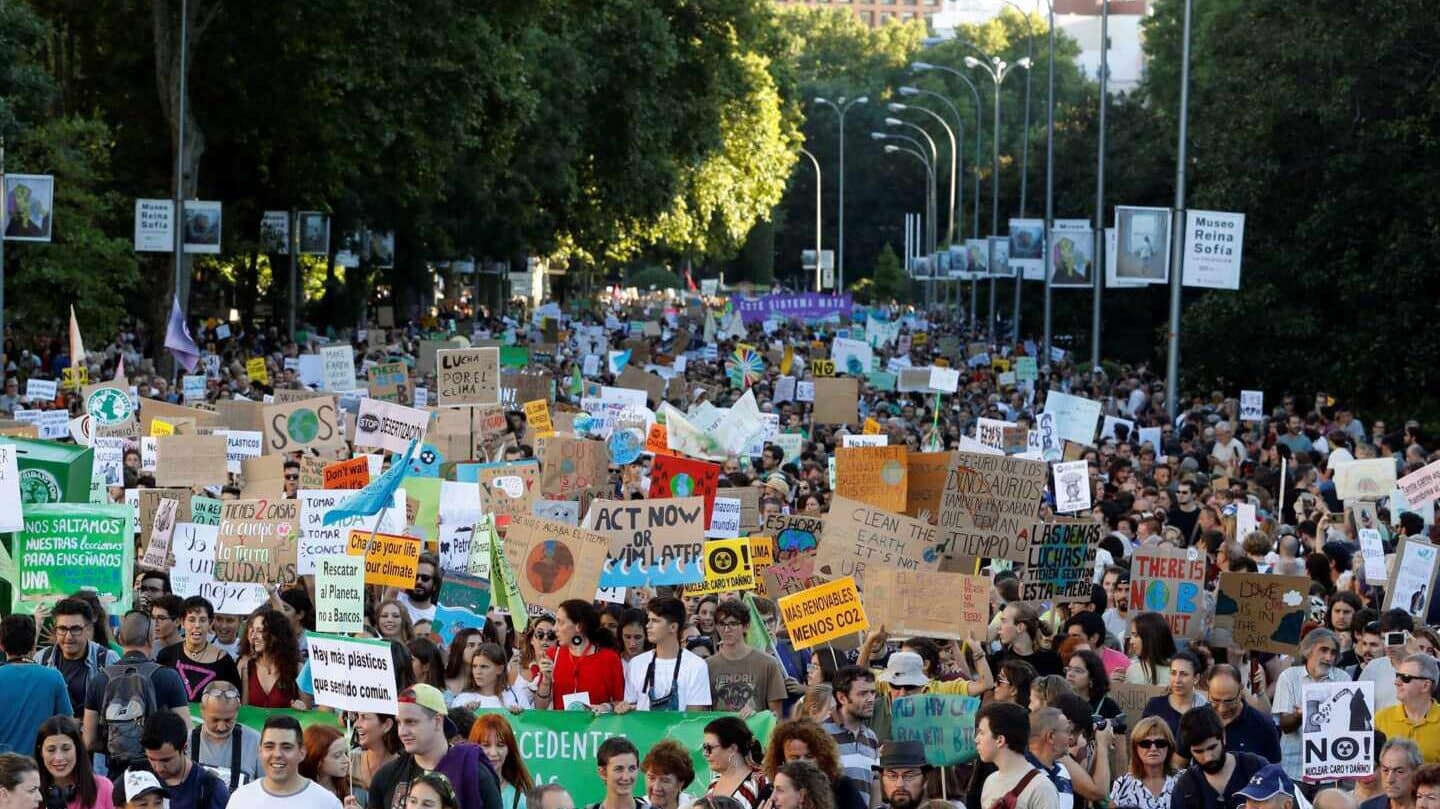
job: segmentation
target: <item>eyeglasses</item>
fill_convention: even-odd
[[[284,479],[288,481],[298,481],[300,477],[299,474],[284,474]]]
[[[1164,749],[1168,749],[1170,745],[1167,740],[1160,738],[1150,738],[1135,741],[1135,746],[1144,749],[1152,749],[1157,748]]]
[[[1417,675],[1413,675],[1402,673],[1397,673],[1395,676],[1395,681],[1399,683],[1408,684],[1417,680],[1429,682],[1433,682],[1432,678]]]
[[[534,632],[534,637],[543,641],[552,641],[557,640],[558,636],[556,632],[552,630],[547,631],[543,630]]]
[[[1242,698],[1238,696],[1234,698],[1224,699],[1212,697],[1211,700],[1212,705],[1219,706],[1223,706],[1236,705],[1242,703]]]
[[[203,696],[207,698],[216,698],[228,700],[235,700],[239,699],[241,695],[239,690],[232,688],[225,688],[206,691]]]
[[[78,635],[82,633],[86,630],[87,626],[82,624],[80,625],[57,625],[53,626],[56,634],[73,634]]]
[[[727,621],[723,622],[716,622],[715,627],[722,629],[733,629],[743,627],[744,624],[732,621]]]
[[[714,751],[721,749],[721,745],[714,745],[706,743],[701,745],[702,753],[707,756],[711,755]]]

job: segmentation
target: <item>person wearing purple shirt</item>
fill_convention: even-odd
[[[418,684],[400,693],[397,715],[399,735],[405,754],[381,767],[371,779],[369,809],[404,809],[410,785],[420,775],[429,772],[440,772],[448,777],[455,789],[460,809],[502,809],[499,779],[492,764],[479,746],[466,742],[451,745],[448,740],[454,733],[446,731],[449,722],[443,696],[439,690],[427,684]]]

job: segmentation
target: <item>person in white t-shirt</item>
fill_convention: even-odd
[[[686,611],[683,602],[676,597],[662,596],[651,599],[647,605],[646,636],[654,648],[631,658],[626,667],[626,701],[616,706],[616,713],[632,710],[708,710],[712,703],[708,669],[704,659],[680,646],[680,634],[686,624]]]
[[[1227,466],[1233,463],[1237,465],[1244,462],[1247,458],[1247,454],[1244,444],[1234,437],[1233,427],[1230,422],[1222,421],[1215,425],[1215,440],[1209,455],[1222,466]]]
[[[400,592],[394,592],[392,597],[405,608],[413,625],[423,621],[433,621],[436,610],[436,599],[443,583],[443,575],[438,555],[433,552],[427,551],[420,554],[417,569],[416,582],[411,589]]]
[[[506,683],[507,655],[502,647],[494,643],[484,643],[476,650],[470,665],[470,677],[464,688],[451,703],[451,708],[503,708],[515,713],[533,707],[533,691],[518,680],[513,686]]]
[[[297,720],[292,716],[274,715],[266,720],[261,734],[260,756],[264,771],[264,777],[245,785],[231,795],[227,809],[341,809],[341,802],[332,792],[299,774],[299,766],[305,755],[302,729]]]

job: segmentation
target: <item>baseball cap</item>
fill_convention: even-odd
[[[145,770],[132,769],[125,772],[123,785],[125,800],[132,801],[150,792],[158,792],[163,796],[168,797],[168,790],[161,784],[153,773]]]
[[[885,671],[880,674],[879,679],[892,685],[910,687],[927,685],[929,681],[923,671],[923,660],[918,653],[907,651],[899,651],[889,656]]]
[[[1280,765],[1269,764],[1255,773],[1246,786],[1237,791],[1236,795],[1256,801],[1264,801],[1281,794],[1294,797],[1294,788],[1290,780]]]
[[[437,714],[446,714],[448,710],[441,692],[433,686],[421,683],[402,691],[397,702],[415,704]]]

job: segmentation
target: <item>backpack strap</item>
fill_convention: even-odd
[[[243,727],[237,723],[232,732],[231,741],[231,773],[228,788],[232,794],[239,786],[238,781],[241,775],[241,769],[243,738]]]

